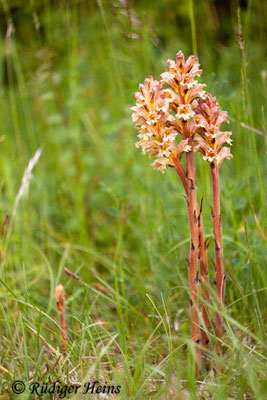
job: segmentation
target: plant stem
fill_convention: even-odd
[[[175,170],[176,170],[180,178],[184,188],[186,194],[188,197],[188,186],[186,174],[185,172],[182,164],[177,158],[173,157],[172,162],[173,160]]]
[[[201,345],[208,349],[209,347],[209,338],[208,333],[210,326],[210,321],[209,317],[208,304],[210,303],[210,299],[208,290],[209,284],[209,277],[207,251],[207,247],[205,241],[204,230],[201,212],[200,209],[198,218],[199,238],[199,255],[200,265],[201,285],[202,293],[207,304],[202,304],[202,315],[206,330],[201,330]]]
[[[65,319],[64,312],[60,312],[62,313],[59,313],[60,325],[61,329],[60,330],[61,342],[61,346],[63,351],[66,351],[68,338],[67,337],[67,331]]]
[[[191,333],[193,342],[197,345],[200,343],[200,330],[198,310],[198,277],[197,264],[199,244],[198,224],[197,213],[198,209],[197,204],[195,171],[193,150],[186,153],[188,180],[187,178],[188,188],[188,215],[191,238],[191,243],[189,261],[189,283],[190,289],[191,321]],[[198,373],[200,369],[200,354],[199,349],[196,349],[196,372]],[[189,143],[192,147],[192,138],[190,138]]]
[[[216,274],[215,272],[216,280],[216,285],[217,295],[221,304],[224,304],[225,283],[224,276],[223,257],[222,234],[221,222],[220,209],[220,198],[219,181],[219,177],[218,168],[212,164],[211,167],[212,185],[213,191],[213,224],[214,236],[215,252],[215,256]],[[215,331],[217,338],[221,339],[223,330],[222,319],[221,315],[217,311],[216,318]]]
[[[208,270],[207,249],[205,241],[204,230],[202,216],[198,206],[197,205],[198,224],[199,246],[200,273],[201,275],[201,286],[203,295],[207,303],[211,302],[210,301],[208,290],[209,282],[208,274]],[[204,347],[209,348],[209,339],[207,331],[209,331],[210,323],[208,308],[208,304],[202,304],[202,315],[205,326],[206,329],[201,331],[201,345]],[[188,198],[188,185],[186,175],[182,163],[178,160],[174,158],[173,160],[174,164],[174,167],[178,174],[180,178],[187,196]]]
[[[196,29],[194,13],[194,9],[193,0],[189,0],[188,3],[189,10],[189,14],[191,29],[192,40],[193,50],[194,54],[197,55],[197,42]]]

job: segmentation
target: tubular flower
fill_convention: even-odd
[[[203,97],[205,93],[203,90],[204,84],[199,84],[195,78],[201,75],[202,70],[198,69],[200,65],[197,56],[191,56],[185,61],[183,53],[179,51],[176,56],[176,61],[168,60],[169,68],[169,72],[164,72],[161,76],[161,84],[166,84],[171,88],[165,90],[165,96],[169,98],[170,107],[175,113],[175,119],[171,118],[171,123],[182,135],[183,129],[182,123],[191,120],[195,115],[195,111],[192,109],[191,104],[196,98]],[[194,134],[193,125],[190,123],[187,136],[190,136]]]
[[[220,111],[216,97],[212,97],[208,92],[203,99],[199,99],[198,102],[194,102],[192,106],[195,113],[196,113],[195,122],[195,128],[197,133],[201,136],[194,139],[194,151],[198,151],[203,155],[203,159],[208,161],[212,165],[219,167],[224,159],[231,159],[232,155],[229,147],[222,147],[226,144],[232,145],[231,137],[232,132],[224,132],[220,130],[221,126],[224,122],[229,122],[227,119],[227,111]]]
[[[191,151],[191,147],[188,144],[188,140],[183,140],[177,143],[176,140],[178,133],[174,126],[172,126],[170,119],[170,105],[174,98],[173,94],[166,90],[160,90],[160,82],[150,77],[144,80],[146,81],[138,86],[140,91],[135,94],[136,100],[136,106],[131,108],[133,111],[132,118],[139,132],[138,136],[141,140],[136,143],[137,148],[141,147],[143,154],[149,153],[149,158],[153,157],[158,157],[152,164],[153,168],[158,170],[164,172],[168,166],[174,167],[173,158],[180,159],[183,152]]]
[[[136,143],[136,147],[141,147],[143,154],[149,153],[149,158],[156,157],[157,159],[152,165],[153,168],[164,172],[168,166],[173,167],[175,160],[180,160],[182,153],[190,151],[193,148],[188,144],[188,140],[196,131],[194,120],[196,114],[192,106],[193,101],[199,97],[203,97],[205,92],[203,90],[204,84],[199,84],[195,78],[201,75],[202,71],[199,67],[198,57],[192,56],[185,61],[183,53],[181,51],[176,54],[176,61],[168,60],[169,70],[161,75],[161,81],[154,80],[152,76],[146,79],[143,84],[139,84],[139,92],[135,93],[136,105],[131,108],[133,111],[132,118],[139,133],[138,136],[140,140]],[[176,140],[179,132],[183,139],[179,144]],[[161,88],[163,84],[167,84],[170,88],[166,89]]]
[[[132,118],[138,131],[139,140],[136,144],[137,148],[141,148],[143,153],[155,158],[152,167],[156,170],[163,172],[169,167],[173,167],[178,174],[186,194],[191,243],[188,262],[190,297],[191,335],[195,347],[196,373],[200,372],[201,353],[198,343],[209,350],[209,334],[212,323],[210,319],[209,310],[210,299],[208,287],[209,283],[208,272],[208,258],[202,216],[202,201],[200,208],[197,201],[197,190],[194,151],[200,151],[203,155],[203,159],[209,162],[211,169],[213,196],[213,218],[216,268],[216,288],[218,297],[224,305],[225,278],[223,267],[223,253],[220,212],[219,183],[219,173],[218,169],[224,159],[232,158],[229,147],[223,146],[227,144],[231,145],[231,132],[221,132],[221,125],[227,121],[227,112],[220,110],[217,100],[203,90],[206,85],[199,83],[197,79],[202,73],[197,56],[190,56],[186,61],[183,54],[180,50],[176,55],[176,61],[168,60],[169,69],[161,75],[161,81],[154,80],[152,75],[139,85],[139,91],[135,94],[136,104],[132,109]],[[222,317],[217,311],[215,319],[215,333],[219,342],[223,331]],[[201,277],[200,283],[205,302],[201,304],[198,294],[199,272]],[[186,153],[186,170],[181,160],[182,153]],[[202,314],[204,325],[201,325],[200,310]]]

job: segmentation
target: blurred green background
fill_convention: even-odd
[[[207,83],[207,90],[217,97],[222,109],[229,112],[233,143],[233,160],[224,162],[220,170],[225,266],[227,273],[226,297],[231,317],[263,341],[264,329],[264,288],[266,284],[266,146],[266,23],[267,3],[260,1],[161,0],[149,1],[66,1],[32,0],[28,2],[1,0],[0,13],[0,110],[0,134],[4,139],[0,146],[0,217],[3,222],[7,212],[11,215],[25,168],[37,149],[42,148],[41,158],[34,170],[28,191],[24,193],[13,219],[13,225],[2,240],[1,290],[2,316],[0,328],[7,340],[3,342],[4,360],[15,375],[17,371],[29,378],[37,363],[42,366],[44,354],[38,359],[42,343],[29,330],[29,325],[39,332],[54,346],[58,347],[57,328],[42,313],[56,318],[53,295],[55,286],[62,282],[67,292],[68,322],[73,364],[85,354],[98,354],[98,344],[117,331],[121,352],[110,355],[114,370],[120,360],[126,369],[130,393],[136,393],[129,382],[145,382],[148,373],[170,350],[170,336],[175,342],[189,337],[186,258],[188,254],[189,233],[185,201],[179,179],[171,169],[164,175],[152,170],[149,160],[135,149],[136,134],[129,109],[135,102],[134,95],[139,83],[152,74],[156,80],[167,67],[166,60],[182,50],[187,57],[197,51],[203,71],[201,81]],[[210,208],[212,200],[208,165],[197,156],[198,200],[204,195],[204,220],[207,237],[212,235]],[[154,306],[145,294],[153,298],[161,316],[168,317],[170,331],[162,333],[150,349],[146,367],[143,352],[144,344],[159,322]],[[241,394],[247,390],[259,399],[262,393],[257,374],[251,367],[253,377],[238,385]],[[85,329],[82,345],[79,328],[96,321],[105,321],[108,325],[106,334],[96,327],[89,334]],[[81,285],[63,273],[64,266],[80,275],[88,287]],[[229,369],[220,397],[227,398],[232,374]],[[178,314],[180,321],[180,331],[176,332],[173,327]],[[212,270],[213,245],[210,238],[210,265]],[[136,398],[145,398],[140,388]],[[244,334],[242,328],[238,337],[242,341]],[[18,344],[24,337],[24,347]]]

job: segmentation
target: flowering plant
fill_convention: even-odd
[[[209,286],[207,253],[201,211],[202,206],[198,207],[194,153],[198,152],[203,155],[203,159],[209,162],[211,169],[213,192],[213,227],[214,233],[217,293],[220,303],[224,303],[225,279],[223,269],[222,243],[220,209],[219,186],[218,170],[223,160],[231,158],[230,148],[223,145],[227,144],[231,145],[231,132],[224,132],[220,131],[222,123],[227,121],[227,112],[220,111],[217,99],[204,91],[205,84],[199,83],[197,79],[202,73],[198,58],[194,55],[185,60],[183,53],[179,51],[176,56],[176,61],[168,60],[169,70],[161,74],[161,81],[154,80],[152,76],[145,79],[144,84],[139,84],[139,91],[135,94],[136,104],[133,108],[132,118],[138,131],[139,140],[136,144],[137,148],[141,147],[143,154],[149,153],[149,158],[155,157],[151,167],[164,173],[168,167],[174,168],[178,173],[187,196],[188,216],[191,239],[189,262],[189,275],[191,318],[191,332],[196,351],[196,365],[198,372],[200,368],[200,351],[198,343],[207,348],[209,347],[209,337],[210,321],[208,309],[209,299]],[[222,335],[222,319],[218,311],[216,315],[215,330],[219,343]],[[198,285],[200,281],[205,302],[201,309],[204,326],[200,324],[200,317],[198,291]],[[184,152],[186,159],[186,169],[181,159]]]

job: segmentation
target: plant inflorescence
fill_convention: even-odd
[[[155,157],[151,167],[164,173],[168,167],[175,168],[180,178],[187,197],[188,217],[191,239],[189,262],[189,278],[191,317],[191,335],[195,346],[196,362],[196,370],[200,371],[200,348],[209,348],[209,333],[211,325],[208,306],[210,302],[207,249],[202,218],[202,205],[198,206],[194,153],[199,152],[210,165],[213,193],[213,207],[212,211],[214,239],[216,288],[219,302],[214,325],[219,351],[221,351],[220,340],[223,333],[223,326],[220,307],[224,302],[225,285],[220,208],[219,179],[219,169],[223,160],[232,158],[229,147],[224,145],[231,145],[231,132],[221,131],[221,125],[227,121],[227,111],[220,111],[217,99],[204,90],[205,84],[199,83],[197,79],[202,73],[198,58],[194,55],[185,60],[183,53],[179,51],[176,56],[176,61],[168,60],[169,70],[161,74],[161,81],[155,80],[151,76],[139,85],[139,92],[135,93],[136,105],[132,107],[133,113],[132,118],[138,131],[139,140],[136,144],[137,148],[141,147],[143,154],[149,153],[149,158]],[[201,306],[199,302],[199,282],[205,300]],[[185,153],[185,166],[181,157]]]

